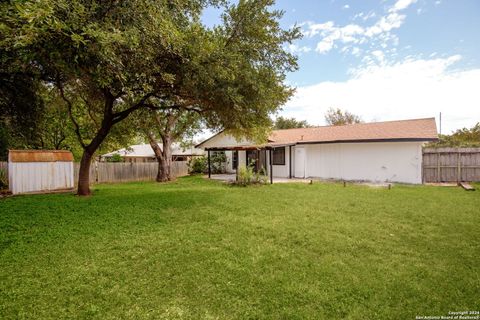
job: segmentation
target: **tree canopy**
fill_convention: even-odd
[[[439,135],[439,141],[430,143],[428,146],[435,147],[480,147],[480,122],[471,128],[463,128],[456,131],[450,135]]]
[[[326,113],[325,115],[325,119],[328,125],[343,125],[350,124],[359,123],[363,122],[361,118],[358,116],[349,112],[350,111],[344,111],[338,108],[329,108]]]
[[[285,50],[285,43],[289,43],[300,36],[298,28],[283,30],[278,22],[283,13],[272,9],[273,0],[243,1],[233,4],[212,0],[127,0],[123,1],[77,0],[49,0],[27,1],[13,0],[1,4],[0,48],[2,52],[1,65],[10,73],[26,75],[31,79],[39,79],[56,87],[64,103],[79,143],[83,149],[79,180],[79,194],[89,194],[88,171],[92,157],[112,131],[119,129],[119,124],[139,109],[182,110],[199,113],[210,128],[225,129],[236,135],[242,135],[259,140],[265,139],[271,123],[270,116],[292,95],[293,89],[284,84],[286,73],[297,69],[296,58]],[[213,5],[223,8],[222,23],[212,28],[203,25],[200,18],[203,9]]]
[[[277,117],[274,123],[274,129],[283,129],[302,128],[306,128],[310,127],[310,126],[306,120],[298,120],[292,117],[293,118],[282,117],[284,116],[280,116],[278,117]]]

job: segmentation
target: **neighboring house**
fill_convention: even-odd
[[[122,149],[109,153],[100,156],[100,161],[108,161],[108,158],[110,158],[115,154],[119,154],[122,158],[124,162],[155,162],[156,160],[153,150],[149,144],[141,144],[137,145],[133,145],[127,148]],[[178,143],[172,145],[172,161],[188,161],[193,157],[197,157],[204,156],[205,152],[201,149],[195,148],[196,147],[182,148]],[[164,147],[160,144],[159,144],[160,148]]]
[[[248,165],[254,163],[254,168],[258,171],[263,167],[269,176],[287,178],[313,178],[389,182],[398,182],[418,184],[422,182],[422,145],[427,142],[437,140],[437,130],[434,118],[419,119],[355,124],[339,126],[332,126],[279,130],[274,130],[269,137],[268,142],[262,145],[256,145],[247,140],[238,141],[233,137],[221,132],[204,141],[195,147],[209,151],[225,151],[229,159],[227,167],[228,172],[234,173],[239,165]]]

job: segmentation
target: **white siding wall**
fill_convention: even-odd
[[[66,189],[70,189],[74,187],[73,162],[56,161],[58,162],[9,162],[9,187],[13,194],[59,190]]]
[[[231,151],[225,151],[226,159],[227,159],[226,172],[229,173],[233,173],[236,171],[233,168],[233,152]]]
[[[290,161],[289,152],[289,148],[287,145],[285,148],[285,165],[273,165],[273,176],[276,177],[288,178],[290,173],[289,170]],[[267,160],[267,166],[269,167],[270,166],[269,157],[268,155]],[[292,147],[292,158],[294,151],[294,147]],[[292,168],[292,176],[293,174],[293,166]],[[267,149],[267,154],[269,154],[269,152]]]
[[[418,184],[422,182],[421,165],[422,159],[421,142],[386,142],[384,143],[356,143],[334,144],[305,145],[306,151],[306,159],[305,168],[307,177],[331,178],[336,179],[355,180],[386,181],[412,183]]]

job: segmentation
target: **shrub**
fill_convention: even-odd
[[[211,163],[211,172],[215,174],[224,173],[226,172],[227,159],[226,155],[224,151],[219,151],[211,153],[211,159],[210,157]]]
[[[227,158],[225,152],[212,152],[210,157],[211,173],[214,174],[225,173],[226,171]],[[192,174],[201,173],[208,173],[208,161],[207,157],[203,156],[201,157],[196,157],[191,159],[188,164],[189,168],[189,172]]]
[[[208,166],[206,157],[202,156],[203,157],[194,157],[190,159],[188,163],[189,171],[192,174],[203,173],[207,172],[207,166]]]
[[[107,162],[122,162],[123,159],[122,158],[120,154],[116,153],[114,154],[110,157],[106,158]]]
[[[245,166],[243,165],[238,167],[237,178],[236,184],[244,186],[251,184],[252,183],[252,179],[254,176],[253,167],[249,166]]]
[[[6,170],[2,169],[0,169],[0,190],[3,190],[8,189],[8,178]]]
[[[259,171],[260,172],[256,173],[255,178],[256,179],[258,183],[265,184],[269,183],[268,182],[268,178],[266,170],[263,166]]]
[[[255,173],[252,165],[246,166],[243,165],[238,167],[237,176],[237,180],[235,184],[243,186],[245,186],[253,184],[265,184],[268,182],[268,178],[266,174],[266,172],[264,168],[262,168],[259,172]]]

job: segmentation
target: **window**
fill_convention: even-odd
[[[233,169],[237,169],[238,165],[238,151],[232,151],[232,167]]]
[[[285,165],[285,147],[280,147],[282,148],[277,148],[273,149],[272,154],[273,154],[272,159],[273,160],[272,163],[274,165]]]

